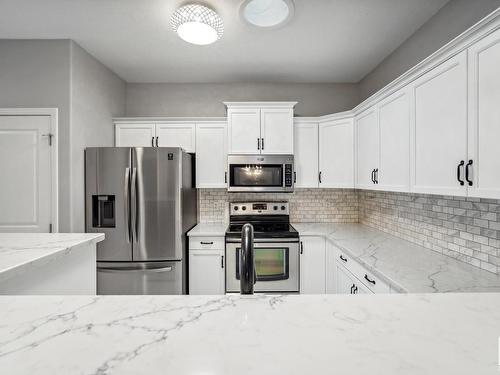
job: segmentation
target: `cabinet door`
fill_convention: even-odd
[[[294,143],[293,138],[293,109],[271,109],[266,108],[261,110],[261,154],[293,154],[293,147]]]
[[[357,281],[339,262],[335,261],[336,266],[335,269],[336,280],[337,294],[354,294],[354,291]]]
[[[184,149],[188,152],[195,153],[195,124],[191,123],[169,123],[161,124],[161,123],[156,125],[156,135],[158,138],[158,147],[180,147]]]
[[[224,250],[189,250],[189,294],[203,294],[214,295],[225,294]]]
[[[295,170],[296,176],[295,187],[300,188],[313,188],[318,187],[318,175],[319,171],[318,164],[318,123],[296,123],[294,128],[295,134],[294,139],[295,145],[294,149],[295,163]]]
[[[410,152],[410,119],[409,96],[407,90],[394,94],[379,104],[378,109],[380,136],[380,160],[378,176],[379,188],[391,191],[409,191],[410,166],[409,162]]]
[[[204,124],[198,123],[196,126],[196,188],[225,188],[227,175],[226,173],[227,163],[227,128],[226,123],[210,123]]]
[[[466,50],[458,55],[448,60],[415,81],[412,86],[414,117],[411,134],[411,187],[414,192],[465,196],[467,191],[465,184],[461,185],[457,179],[465,179],[463,165],[467,155],[467,89]]]
[[[319,157],[320,179],[319,186],[323,188],[354,188],[354,140],[353,123],[352,119],[346,119],[319,124]]]
[[[469,178],[472,183],[468,188],[468,196],[491,198],[500,199],[500,149],[498,145],[500,138],[500,76],[499,72],[500,62],[500,29],[472,46],[469,50],[469,136],[468,161],[470,174]]]
[[[154,146],[155,129],[155,125],[150,123],[135,123],[131,124],[116,124],[115,129],[115,147],[150,147]]]
[[[326,264],[325,241],[323,237],[303,237],[301,241],[300,276],[300,294],[324,294],[326,291]]]
[[[260,109],[255,109],[251,108],[247,109],[242,109],[237,108],[233,109],[228,109],[228,134],[229,148],[228,152],[234,154],[253,154],[260,153],[260,140],[261,136],[260,129]]]
[[[379,130],[376,110],[372,108],[363,113],[355,119],[356,124],[357,152],[357,163],[356,188],[375,189],[376,185],[372,179],[374,170],[378,168],[379,164]]]

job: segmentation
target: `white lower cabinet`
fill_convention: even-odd
[[[218,295],[225,294],[225,255],[223,246],[224,240],[223,238],[190,237],[189,260],[189,294],[194,295]]]
[[[335,266],[337,285],[337,294],[373,294],[373,292],[365,286],[352,274],[341,264],[336,260],[336,268]]]
[[[302,237],[300,245],[300,294],[322,294],[326,293],[326,259],[325,238],[317,236],[319,237]]]

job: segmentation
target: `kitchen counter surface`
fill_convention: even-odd
[[[0,297],[0,368],[8,370],[9,375],[22,374],[70,375],[75,374],[219,374],[354,374],[464,374],[498,375],[498,337],[500,333],[500,294],[487,293],[422,294],[301,296],[297,295],[213,296],[52,296]]]
[[[104,240],[104,234],[76,233],[0,233],[0,281],[7,279],[15,275],[45,264],[59,257],[69,253],[77,246],[92,243],[94,244]]]
[[[220,236],[224,237],[228,224],[220,223],[199,223],[192,229],[188,232],[187,236],[206,236],[211,237]]]
[[[418,293],[441,292],[500,292],[500,276],[480,269],[465,263],[361,224],[309,223],[294,223],[293,225],[299,232],[300,236],[323,236],[332,243],[376,275],[387,282],[397,290],[403,292]]]

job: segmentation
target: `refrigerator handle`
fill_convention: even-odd
[[[132,204],[131,207],[131,232],[132,236],[131,237],[133,242],[138,242],[138,227],[137,218],[138,214],[137,191],[137,169],[132,167],[131,193],[131,200]],[[135,240],[134,238],[135,235]]]
[[[125,202],[124,207],[125,207],[126,229],[127,243],[130,243],[131,239],[131,230],[130,207],[130,168],[126,166],[125,170],[124,189],[124,198]]]
[[[124,272],[151,272],[158,273],[169,272],[173,271],[173,267],[171,266],[162,267],[154,268],[146,268],[130,266],[131,267],[110,267],[98,268],[99,272],[115,273]]]

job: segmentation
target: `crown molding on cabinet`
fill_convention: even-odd
[[[196,123],[201,122],[205,123],[210,122],[226,122],[228,118],[224,117],[116,117],[112,119],[114,123],[134,123],[155,122],[159,122],[163,123],[167,122],[184,123]]]
[[[253,102],[222,102],[226,107],[237,108],[250,108],[248,107],[256,108],[254,107],[263,108],[293,108],[298,102],[294,101],[278,102]]]

